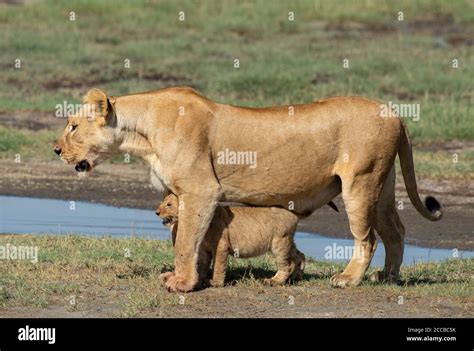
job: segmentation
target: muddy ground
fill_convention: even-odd
[[[104,164],[93,170],[89,177],[79,177],[72,167],[59,161],[18,163],[4,160],[0,162],[2,171],[0,175],[0,195],[27,196],[103,203],[115,206],[154,209],[161,199],[150,185],[148,167],[140,164]],[[438,222],[429,222],[418,214],[409,201],[402,180],[397,179],[397,201],[402,200],[405,208],[399,212],[406,229],[406,243],[427,247],[457,248],[467,250],[474,250],[474,190],[471,184],[447,179],[419,179],[419,189],[422,197],[431,194],[440,200],[444,209],[444,218]],[[340,210],[339,214],[326,206],[318,210],[308,218],[300,222],[299,230],[342,238],[351,238],[348,222],[340,196],[335,201]]]

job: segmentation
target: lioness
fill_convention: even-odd
[[[76,171],[87,172],[113,153],[124,152],[140,156],[150,164],[154,184],[165,193],[174,192],[186,205],[180,213],[180,222],[175,249],[175,271],[165,283],[170,291],[192,291],[199,281],[197,268],[200,248],[219,201],[232,201],[261,206],[275,206],[287,208],[298,214],[307,215],[330,201],[341,192],[356,245],[355,252],[364,254],[354,256],[343,272],[332,276],[331,283],[336,286],[358,285],[369,266],[376,248],[375,229],[379,234],[387,251],[384,269],[374,279],[397,280],[403,256],[405,230],[395,209],[395,156],[399,155],[402,173],[410,200],[420,214],[431,221],[439,220],[442,216],[440,204],[430,196],[423,205],[417,192],[411,145],[407,129],[399,117],[382,117],[386,108],[379,102],[360,97],[335,97],[301,105],[261,108],[238,107],[214,102],[190,88],[177,87],[118,97],[108,96],[99,89],[89,90],[84,99],[87,108],[68,118],[68,124],[53,150],[66,162],[76,165]]]
[[[213,261],[213,274],[211,286],[224,286],[228,255],[241,258],[247,258],[259,256],[271,251],[275,257],[278,269],[277,273],[271,278],[265,279],[264,283],[271,285],[283,285],[291,278],[300,278],[304,270],[305,255],[295,248],[294,235],[298,221],[298,217],[286,209],[271,207],[239,207],[217,206],[213,218],[201,244],[200,271],[200,276],[206,276],[212,258]],[[156,210],[156,214],[163,219],[163,223],[171,229],[172,241],[174,247],[178,228],[179,210],[178,197],[171,193],[163,201]]]

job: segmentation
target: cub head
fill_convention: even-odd
[[[166,196],[157,209],[156,209],[155,213],[163,220],[163,224],[170,228],[178,222],[179,206],[178,197],[173,194],[169,194],[171,195]]]
[[[82,172],[86,172],[91,170],[95,166],[112,154],[113,154],[116,148],[114,128],[111,126],[113,120],[115,120],[113,105],[115,101],[113,97],[107,97],[105,93],[98,89],[92,89],[85,95],[82,107],[76,114],[69,116],[67,125],[61,137],[53,147],[54,152],[61,157],[61,159],[69,164],[76,164],[75,171]]]

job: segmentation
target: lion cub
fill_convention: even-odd
[[[300,278],[304,268],[305,256],[296,247],[293,239],[298,220],[296,215],[284,209],[275,207],[237,207],[217,206],[213,219],[203,241],[200,256],[199,276],[205,280],[212,259],[213,261],[213,276],[211,282],[213,286],[224,286],[228,254],[241,258],[248,258],[258,256],[270,251],[275,255],[278,271],[272,278],[263,280],[266,284],[275,285],[285,284],[291,278]],[[170,194],[163,201],[157,209],[156,214],[163,219],[163,223],[171,230],[173,247],[175,243],[178,226],[179,203],[176,195]]]

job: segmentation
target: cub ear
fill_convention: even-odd
[[[87,92],[83,99],[84,103],[91,109],[91,117],[101,123],[105,125],[108,116],[111,108],[109,101],[105,92],[99,89],[93,88]]]

